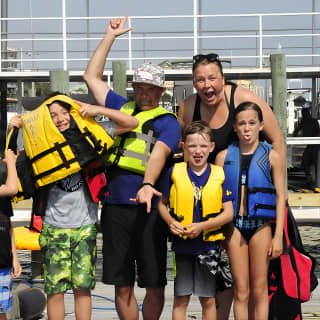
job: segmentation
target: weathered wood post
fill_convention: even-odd
[[[126,92],[127,85],[126,66],[126,65],[125,61],[114,61],[112,62],[113,80],[113,91],[122,96],[126,98],[127,98],[127,90]]]
[[[49,75],[50,85],[50,89],[52,92],[57,91],[58,91],[64,94],[69,95],[69,71],[65,70],[58,70],[54,71],[50,71]]]
[[[286,64],[285,55],[280,53],[281,54],[270,54],[270,62],[272,81],[272,103],[273,111],[277,120],[284,138],[284,140],[286,145],[287,131],[287,85],[286,68]]]

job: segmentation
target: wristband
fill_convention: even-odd
[[[142,183],[138,190],[140,190],[142,187],[147,186],[147,185],[152,187],[153,189],[154,187],[155,186],[151,183],[149,182],[145,182],[143,183]]]

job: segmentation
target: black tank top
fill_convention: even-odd
[[[221,127],[217,129],[211,129],[211,133],[212,133],[215,144],[215,148],[210,154],[207,162],[214,163],[216,155],[222,150],[226,148],[232,141],[237,140],[237,136],[233,130],[232,122],[232,118],[235,107],[234,104],[234,95],[237,85],[231,82],[226,84],[232,85],[231,89],[230,102],[228,100],[225,92],[224,91],[225,96],[225,100],[227,104],[229,111],[229,115],[225,124]],[[201,120],[200,107],[201,100],[199,95],[197,93],[193,119],[193,121]]]

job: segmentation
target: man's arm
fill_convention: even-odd
[[[171,152],[171,149],[164,143],[158,140],[155,145],[149,158],[144,177],[143,182],[149,184],[154,185],[158,179],[162,170],[163,169],[167,158]],[[149,213],[151,209],[151,201],[153,196],[161,196],[162,194],[153,187],[149,185],[143,185],[137,193],[136,197],[136,201],[140,203],[146,203],[147,207],[147,212]]]
[[[111,19],[104,37],[98,46],[91,58],[87,66],[86,70],[84,74],[84,80],[89,88],[93,94],[98,104],[104,106],[106,97],[111,87],[106,82],[102,80],[105,62],[109,52],[116,37],[131,30],[131,28],[124,28],[128,16],[126,15],[122,20],[119,18]]]

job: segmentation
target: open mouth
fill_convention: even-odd
[[[203,157],[199,155],[194,155],[193,158],[195,162],[196,163],[200,163],[202,161]]]
[[[213,97],[214,95],[215,97],[215,92],[213,91],[209,91],[205,93],[205,96],[209,99]]]

